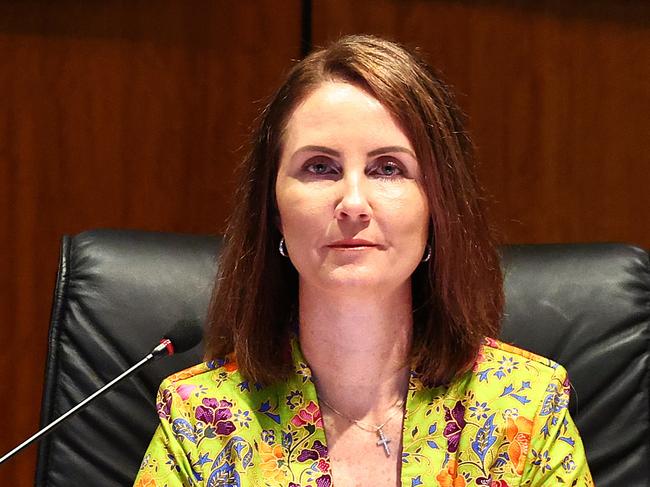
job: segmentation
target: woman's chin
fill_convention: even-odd
[[[354,266],[338,266],[318,276],[319,285],[317,286],[330,291],[342,293],[365,292],[385,292],[398,287],[408,281],[408,277],[401,279],[393,272],[388,270],[381,272],[376,269]]]

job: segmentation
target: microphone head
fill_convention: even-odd
[[[173,328],[166,333],[163,338],[170,340],[172,342],[174,353],[182,353],[192,348],[200,343],[203,335],[203,330],[198,320],[181,320],[175,324]]]

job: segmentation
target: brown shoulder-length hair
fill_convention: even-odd
[[[240,169],[240,182],[235,195],[235,206],[227,227],[217,280],[210,307],[206,357],[213,359],[235,351],[240,371],[249,379],[262,383],[272,383],[287,376],[291,361],[287,353],[287,339],[297,317],[298,275],[288,259],[279,255],[278,246],[281,237],[277,225],[275,186],[284,132],[289,118],[298,104],[323,81],[334,80],[348,82],[363,89],[381,102],[400,124],[412,143],[420,166],[431,215],[430,244],[433,250],[431,259],[417,268],[412,277],[414,329],[411,359],[424,380],[432,384],[445,382],[472,366],[483,337],[497,335],[503,308],[502,276],[499,257],[485,217],[480,189],[475,177],[473,147],[463,125],[463,117],[448,88],[419,56],[400,45],[372,36],[355,35],[344,37],[297,63],[261,115],[253,136],[251,148]]]

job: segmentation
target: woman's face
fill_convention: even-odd
[[[284,138],[276,184],[280,231],[284,235],[289,256],[300,276],[301,284],[348,293],[356,290],[374,290],[389,292],[410,284],[410,276],[422,260],[428,234],[429,212],[418,162],[409,139],[381,103],[361,89],[345,82],[324,82],[299,104],[289,120]]]

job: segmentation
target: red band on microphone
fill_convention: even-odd
[[[171,356],[175,353],[173,343],[168,339],[166,338],[162,340],[161,341],[160,343],[164,345],[167,350],[168,356]]]

